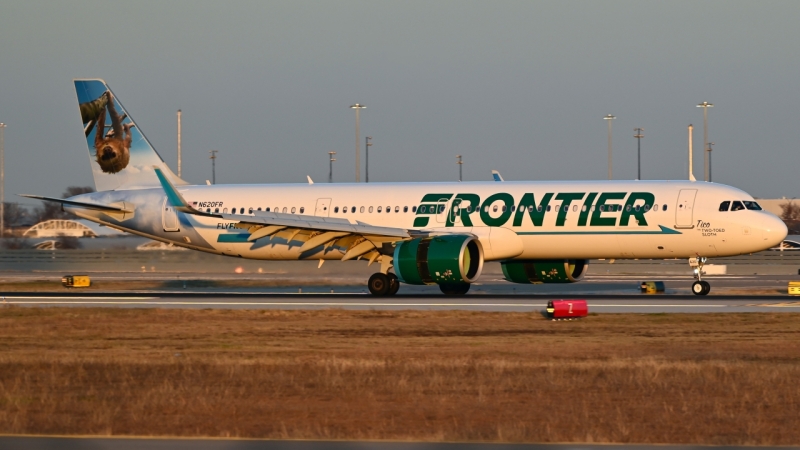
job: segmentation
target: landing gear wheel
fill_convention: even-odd
[[[471,285],[468,283],[455,283],[449,284],[440,284],[439,286],[441,291],[446,295],[455,295],[453,296],[465,295],[469,290]]]
[[[391,287],[391,283],[389,278],[386,274],[380,273],[374,273],[369,279],[368,284],[368,288],[371,294],[375,296],[385,296],[389,291]]]
[[[706,295],[709,293],[711,288],[709,283],[705,281],[695,281],[692,285],[692,292],[696,295]]]
[[[388,296],[394,296],[398,291],[400,287],[400,283],[396,275],[392,273],[387,274],[388,277],[390,282],[390,286],[387,293]]]

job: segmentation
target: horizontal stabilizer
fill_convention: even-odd
[[[125,213],[133,213],[133,210],[115,206],[94,204],[92,203],[81,202],[64,199],[49,197],[32,195],[22,194],[18,194],[19,196],[29,198],[37,199],[45,201],[56,202],[65,205],[73,206],[88,209],[108,212]]]

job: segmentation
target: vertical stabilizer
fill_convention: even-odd
[[[74,81],[96,189],[98,191],[161,186],[153,167],[158,167],[175,186],[189,184],[176,176],[168,167],[103,80],[97,79],[82,79]]]

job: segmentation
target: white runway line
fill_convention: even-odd
[[[335,302],[197,302],[187,301],[181,302],[173,301],[64,301],[11,301],[7,304],[26,305],[123,305],[130,306],[134,305],[149,306],[309,306],[342,307],[352,306],[367,307],[508,307],[524,307],[539,308],[546,307],[545,303],[537,303],[533,304],[527,303],[357,303]],[[590,308],[613,308],[618,307],[635,308],[716,308],[739,307],[753,307],[749,305],[692,304],[589,304]]]

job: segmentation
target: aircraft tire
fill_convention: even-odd
[[[695,281],[692,285],[692,292],[696,295],[707,295],[710,291],[710,283],[703,281]]]
[[[390,289],[391,285],[390,278],[386,274],[380,273],[376,273],[369,277],[368,284],[368,288],[371,294],[375,296],[386,296]]]
[[[390,286],[386,295],[391,296],[392,296],[396,295],[400,287],[400,283],[396,275],[392,273],[388,273],[387,275],[389,279],[390,283]]]
[[[446,295],[456,296],[465,295],[469,290],[471,285],[468,283],[445,283],[439,285],[441,291]]]

